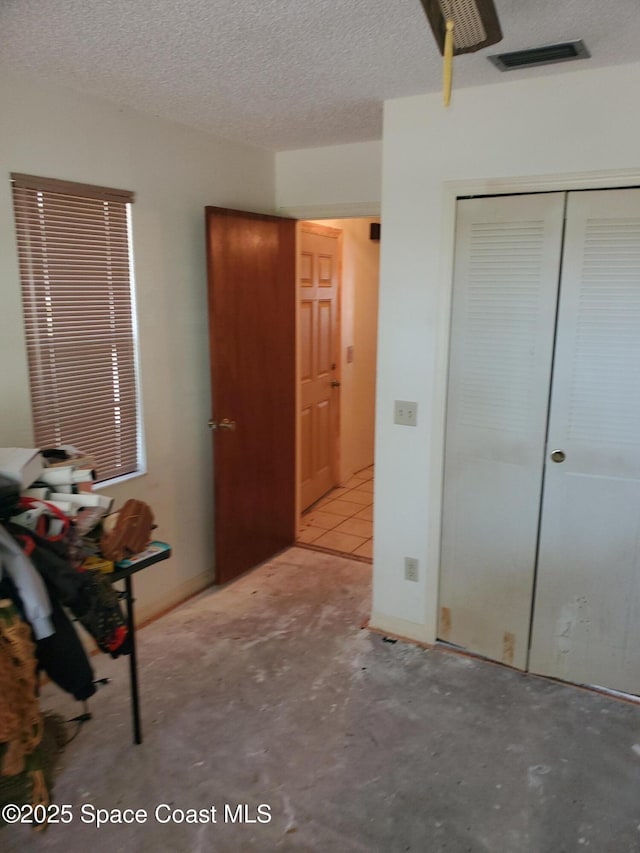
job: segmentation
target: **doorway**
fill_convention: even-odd
[[[640,598],[636,589],[640,563],[638,504],[640,500],[640,395],[636,392],[640,365],[640,190],[603,190],[462,200],[458,203],[445,463],[439,638],[485,656],[545,675],[635,693],[640,692],[640,667],[635,650],[640,640]]]
[[[297,541],[307,546],[371,561],[373,540],[374,431],[379,269],[379,217],[302,221],[297,229],[298,351],[298,429],[297,482],[298,490]],[[332,236],[339,252],[337,263],[336,306],[332,308],[329,275]],[[333,443],[317,444],[323,433],[332,428]],[[312,419],[308,403],[317,400],[319,413]],[[313,472],[321,486],[310,489]],[[335,322],[333,340],[327,332],[333,318]],[[312,381],[324,385],[324,392],[313,388]],[[324,269],[325,287],[320,286]]]
[[[294,542],[296,529],[295,470],[295,222],[287,218],[210,206],[205,209],[209,310],[211,386],[211,418],[209,423],[214,461],[214,557],[217,583],[227,583]]]
[[[333,489],[323,498],[301,514],[298,536],[298,543],[371,561],[373,557],[373,513],[374,491],[374,467],[371,466],[356,473],[344,484]]]
[[[214,207],[206,207],[206,219],[212,412],[209,422],[215,462],[214,491],[215,506],[214,549],[217,583],[227,583],[295,542],[301,526],[299,416],[296,281],[296,219]],[[342,297],[343,324],[337,341],[336,374],[339,367],[346,402],[338,418],[337,479],[324,484],[328,492],[335,486],[343,488],[359,473],[350,490],[371,490],[364,504],[356,504],[353,515],[367,511],[372,501],[373,440],[378,276],[378,246],[367,243],[367,250],[357,251],[369,234],[370,220],[335,220],[322,226],[357,233],[344,255],[345,269]],[[364,561],[369,557],[353,554],[372,537],[350,535],[353,539],[341,551]],[[363,269],[370,272],[373,263],[376,275],[362,275]],[[364,370],[370,381],[358,381]],[[317,530],[302,535],[310,539]],[[325,491],[314,500],[325,500]]]

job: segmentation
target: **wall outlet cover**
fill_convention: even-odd
[[[416,426],[417,424],[417,402],[396,400],[394,404],[394,423],[399,425]]]
[[[406,557],[404,559],[404,568],[405,580],[416,582],[418,581],[418,558]]]

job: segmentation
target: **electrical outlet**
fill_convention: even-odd
[[[404,559],[404,568],[405,580],[416,582],[418,581],[418,558],[406,557]]]
[[[417,404],[416,402],[396,400],[394,408],[394,423],[402,425],[413,426],[417,426]]]

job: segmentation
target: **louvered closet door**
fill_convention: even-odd
[[[465,200],[458,203],[447,418],[440,594],[439,638],[522,669],[526,667],[538,527],[565,194],[563,193]]]
[[[640,189],[571,193],[569,197],[550,418],[530,670],[562,679],[640,693]],[[566,454],[565,461],[554,463],[548,456],[556,449]]]

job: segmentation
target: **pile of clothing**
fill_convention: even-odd
[[[29,803],[33,806],[48,806],[50,799],[54,766],[58,752],[65,744],[64,724],[61,718],[51,714],[43,716],[38,705],[37,663],[30,627],[21,619],[10,599],[0,599],[0,805]],[[34,808],[34,829],[44,828],[46,812],[38,814]],[[0,827],[4,816],[0,815]]]
[[[49,537],[45,530],[33,531],[10,520],[21,513],[19,487],[15,482],[0,475],[0,599],[11,600],[21,618],[30,626],[38,665],[54,682],[78,700],[86,700],[95,693],[94,674],[86,652],[67,612],[77,619],[95,640],[99,648],[115,657],[129,653],[130,647],[126,624],[117,596],[107,576],[99,572],[81,570],[84,557],[73,522],[69,522],[61,533]]]
[[[144,503],[130,499],[106,526],[103,511],[94,507],[81,507],[71,519],[52,503],[21,495],[18,482],[0,473],[0,804],[29,802],[34,805],[49,803],[55,756],[65,741],[64,722],[51,715],[42,715],[38,704],[40,671],[77,700],[85,702],[97,691],[90,659],[72,621],[77,620],[93,638],[100,649],[114,657],[130,653],[130,639],[117,594],[107,574],[87,568],[91,561],[106,557],[113,569],[113,563],[141,550],[149,541],[154,516]],[[45,825],[36,821],[36,829]]]

